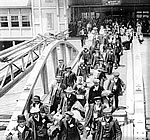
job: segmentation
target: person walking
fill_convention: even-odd
[[[29,128],[26,124],[26,119],[24,115],[22,114],[20,115],[18,115],[17,118],[17,124],[18,122],[17,126],[12,129],[6,138],[6,140],[33,140],[33,136],[32,129]]]
[[[74,115],[71,111],[67,111],[66,113],[65,111],[65,116],[60,122],[60,130],[58,136],[58,140],[81,140],[80,134],[82,134],[84,129],[83,125],[76,119],[72,116]]]
[[[119,124],[118,120],[112,117],[112,109],[110,108],[106,108],[103,110],[104,116],[98,120],[97,124],[97,128],[94,140],[121,140],[122,136],[122,132],[120,127]]]
[[[114,94],[115,98],[115,109],[119,110],[117,109],[120,109],[118,107],[119,99],[118,101],[118,96],[123,95],[121,94],[125,91],[126,87],[126,86],[122,79],[119,77],[120,73],[118,72],[114,72],[113,74],[113,78],[110,78],[108,82],[107,89],[108,90],[109,90]]]

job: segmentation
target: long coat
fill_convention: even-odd
[[[49,138],[47,133],[48,127],[47,129],[47,124],[50,123],[50,119],[49,121],[48,117],[45,117],[43,120],[40,114],[39,117],[39,121],[37,121],[31,116],[28,121],[29,122],[27,122],[29,127],[33,130],[33,140],[39,140],[38,133],[44,136],[40,136],[43,137],[39,139],[42,140],[48,140]]]
[[[120,77],[119,79],[118,77],[118,82],[117,80],[116,84],[113,78],[108,81],[107,89],[113,92],[113,93],[118,95],[121,94],[122,90],[123,87],[125,91],[126,88],[126,85],[125,84]],[[116,90],[114,91],[113,87],[114,89],[114,85],[116,85]]]
[[[65,84],[66,88],[69,86],[73,87],[74,83],[76,82],[77,78],[75,73],[71,71],[71,73],[70,71],[68,75],[64,75],[64,78],[63,83]]]
[[[24,131],[21,133],[18,129],[18,124],[13,130],[16,132],[14,134],[10,133],[9,134],[6,139],[7,140],[17,139],[18,140],[33,140],[32,130],[28,127],[26,125]],[[16,134],[18,135],[15,135]]]
[[[65,118],[61,120],[60,125],[60,132],[58,136],[58,140],[81,140],[80,135],[80,131],[83,132],[83,128],[84,128],[83,126],[77,119],[73,118],[72,119],[70,123],[69,124]]]
[[[105,136],[106,138],[108,135],[109,139],[110,140],[121,140],[122,136],[122,132],[118,122],[115,118],[114,120],[112,116],[108,122],[105,121],[104,117],[102,117],[101,120],[99,120],[97,124],[97,128],[94,140],[103,140],[101,139]],[[107,126],[107,130],[106,128]]]

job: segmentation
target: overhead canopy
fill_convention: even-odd
[[[31,5],[31,0],[0,0],[0,7],[3,8],[8,8],[6,7],[10,8],[21,7],[30,7]]]

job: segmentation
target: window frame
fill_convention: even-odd
[[[47,21],[47,29],[50,30],[54,30],[54,13],[46,13]],[[52,15],[51,16],[52,21],[50,22],[48,19],[48,17],[51,17],[48,15]],[[50,24],[52,25],[49,25]]]
[[[45,3],[53,3],[53,0],[45,0]]]
[[[5,28],[9,27],[9,24],[8,15],[0,15],[0,28]],[[7,20],[1,20],[1,17],[6,17]],[[7,26],[2,26],[2,23],[7,23]]]
[[[10,25],[12,28],[16,28],[20,27],[20,22],[19,17],[20,19],[19,15],[10,15]],[[12,22],[12,17],[18,17],[18,19],[13,21]],[[11,24],[16,22],[17,23],[18,21],[18,26],[14,26]]]
[[[21,27],[25,28],[28,27],[26,28],[31,27],[31,15],[21,15]],[[30,23],[26,23],[30,25],[28,26],[23,26],[23,22],[28,22]],[[25,20],[23,21],[23,17],[28,17],[28,20]]]

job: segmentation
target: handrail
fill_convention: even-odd
[[[134,138],[137,139],[146,139],[146,133],[145,116],[145,110],[144,101],[143,82],[142,67],[141,58],[140,49],[140,45],[135,45],[137,46],[133,46],[133,54],[132,52],[133,58],[133,63],[134,69],[133,73],[134,79],[133,78],[134,82],[134,104],[135,102],[134,111],[135,109],[134,118],[134,125],[135,123],[134,132]],[[133,41],[137,41],[136,39]],[[137,43],[139,42],[134,42]]]
[[[22,46],[26,45],[27,44],[37,39],[37,37],[34,37],[33,39],[20,43],[19,44],[15,45],[14,46],[0,52],[0,59],[4,57],[10,56],[12,54],[17,51],[17,52],[20,51],[22,49]],[[25,47],[27,47],[25,46]],[[23,48],[24,48],[24,47]]]
[[[41,55],[37,61],[37,62],[34,67],[30,74],[30,76],[23,90],[23,91],[20,96],[20,99],[18,100],[16,108],[12,115],[11,120],[7,127],[4,135],[6,136],[11,128],[16,124],[17,116],[18,115],[24,113],[27,117],[28,115],[29,109],[28,111],[29,104],[31,100],[32,95],[33,97],[33,92],[34,88],[39,76],[45,65],[48,58],[48,57],[53,50],[59,43],[63,43],[63,42],[67,43],[67,41],[64,41],[56,40],[52,42],[47,46],[49,47],[46,47]],[[70,44],[69,41],[68,44]]]
[[[46,45],[45,42],[49,39],[47,38],[45,39],[39,41],[41,42],[35,42],[37,43],[29,48],[30,49],[25,50],[22,54],[22,52],[13,58],[10,62],[0,69],[1,74],[0,81],[0,89],[1,97],[4,93],[4,91],[8,90],[8,88],[12,85],[19,79],[25,75],[25,74],[31,70],[31,66],[32,67],[39,56],[41,52],[41,48],[48,44],[49,44],[49,41]],[[5,57],[7,54],[7,56],[14,52],[15,51],[11,51],[10,53],[5,54]],[[35,40],[35,38],[31,40],[33,41],[27,41],[30,43]],[[17,76],[14,76],[15,73],[18,73]],[[21,47],[17,50],[19,51],[22,47]],[[44,43],[44,46],[41,45]],[[26,44],[28,43],[23,43]],[[37,52],[38,50],[38,54]],[[26,49],[26,46],[25,47]],[[7,80],[8,79],[10,80]],[[5,82],[6,81],[8,82]]]

